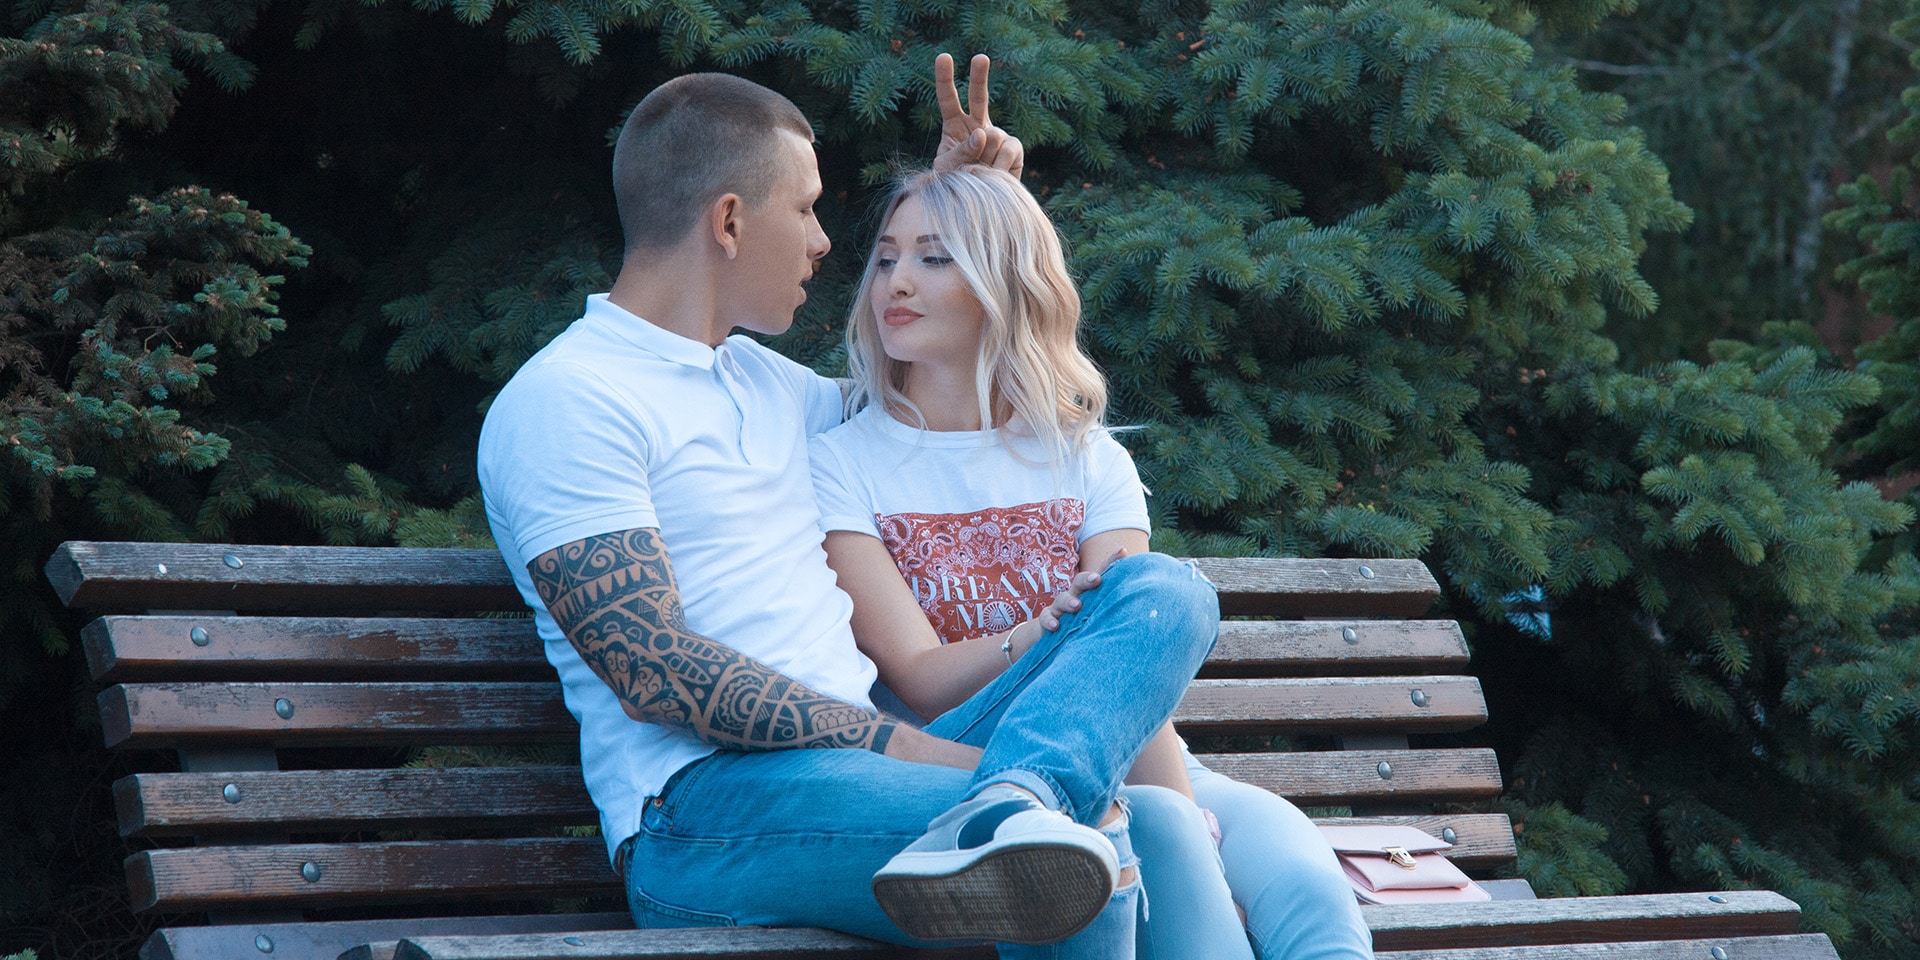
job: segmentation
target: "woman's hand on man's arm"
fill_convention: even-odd
[[[853,600],[852,627],[859,649],[875,662],[883,682],[915,712],[931,719],[962,703],[1005,670],[1009,662],[1000,647],[1004,635],[981,637],[943,645],[885,546],[873,535],[848,531],[827,532],[824,546],[840,586]],[[1033,641],[1028,637],[1016,649],[1022,653]]]

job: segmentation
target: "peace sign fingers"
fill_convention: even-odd
[[[954,77],[954,64],[951,56],[944,53],[935,58],[934,89],[942,120],[940,146],[934,162],[935,169],[948,170],[969,164],[985,164],[1005,170],[1018,177],[1023,167],[1024,150],[1020,141],[991,123],[989,87],[990,57],[977,53],[970,61],[970,81],[966,110],[962,109]]]

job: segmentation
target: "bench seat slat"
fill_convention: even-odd
[[[1795,902],[1770,891],[1724,891],[1715,893],[1686,893],[1500,901],[1466,904],[1372,906],[1366,910],[1378,950],[1486,947],[1797,934],[1801,912]],[[1383,915],[1384,924],[1370,918]]]
[[[212,835],[237,832],[311,832],[509,824],[531,828],[597,823],[597,816],[575,766],[134,774],[113,785],[123,836]],[[1304,805],[1337,805],[1384,798],[1465,799],[1498,795],[1501,783],[1497,762],[1491,749],[1454,749],[1202,755],[1201,760],[1218,771],[1266,788]],[[1377,765],[1387,762],[1392,778],[1381,778]]]
[[[1379,960],[1699,960],[1712,957],[1713,947],[1721,948],[1728,957],[1743,960],[1839,960],[1830,938],[1823,934],[1795,934],[1786,936],[1646,941],[1627,943],[1575,944],[1422,950],[1376,954]]]
[[[236,909],[265,905],[314,907],[459,899],[546,898],[598,894],[620,895],[619,882],[608,864],[605,845],[599,837],[542,838],[176,847],[135,852],[125,863],[136,909],[169,912]],[[1408,823],[1437,835],[1444,828],[1455,829],[1460,840],[1448,854],[1464,868],[1474,870],[1510,861],[1514,851],[1509,819],[1499,813],[1413,817],[1333,818],[1322,823]],[[319,869],[319,880],[308,882],[300,870],[309,861]]]
[[[1387,950],[1445,947],[1420,955],[1423,960],[1464,957],[1482,941],[1523,942],[1537,944],[1590,944],[1583,956],[1668,958],[1708,956],[1702,938],[1740,938],[1742,942],[1796,934],[1798,906],[1773,893],[1742,891],[1719,894],[1726,903],[1712,904],[1705,893],[1522,901],[1450,905],[1455,926],[1439,929],[1422,913],[1435,908],[1369,907],[1362,910],[1378,947]],[[826,956],[857,955],[874,948],[872,942],[820,930],[749,928],[651,931],[605,931],[573,935],[574,944],[555,934],[410,938],[400,943],[394,960],[615,960],[627,957],[751,956],[748,950],[821,950]],[[1686,924],[1698,954],[1641,946],[1676,924]],[[1796,938],[1794,953],[1773,953],[1774,957],[1819,958],[1818,945]],[[1632,944],[1620,954],[1591,946],[1595,942]],[[1513,959],[1564,956],[1568,953],[1540,952],[1538,947]],[[1498,952],[1484,955],[1487,960],[1508,956]],[[1730,952],[1735,957],[1770,955]],[[1577,933],[1594,934],[1570,940],[1564,938]],[[1708,904],[1712,909],[1698,909],[1695,902]]]
[[[417,549],[382,547],[325,547],[70,541],[59,546],[44,571],[66,606],[99,610],[210,609],[249,611],[439,610],[444,611],[521,610],[524,606],[497,551],[476,549]],[[1220,589],[1222,612],[1229,615],[1341,617],[1419,617],[1440,594],[1437,582],[1420,561],[1275,558],[1200,558],[1197,565]]]
[[[633,930],[632,915],[623,911],[579,914],[530,914],[490,916],[271,923],[240,923],[223,925],[168,927],[155,931],[140,949],[139,960],[230,960],[253,957],[263,960],[334,960],[357,946],[359,956],[367,956],[366,943],[385,941],[385,957],[391,957],[393,945],[400,937],[552,932],[565,935],[608,930]],[[261,941],[273,948],[270,953],[260,950]]]
[[[768,950],[805,949],[804,957],[869,956],[888,948],[859,938],[829,939],[773,935],[831,931],[774,930],[766,928],[736,928],[726,936],[707,931],[655,931],[614,935],[582,933],[578,947],[562,939],[569,934],[486,937],[419,937],[396,945],[393,960],[613,960],[617,958],[788,957],[789,953]],[[1424,950],[1378,954],[1381,960],[1697,960],[1716,947],[1744,960],[1837,960],[1837,954],[1825,934],[1798,934],[1786,936],[1538,946]],[[930,960],[935,956],[987,960],[996,954],[984,947],[945,951],[897,950],[892,956]],[[358,960],[359,953],[341,959]]]
[[[299,617],[124,615],[98,618],[83,630],[82,640],[94,679],[104,684],[148,680],[258,680],[551,679],[553,675],[531,619]],[[1430,621],[1226,621],[1202,676],[1341,676],[1443,672],[1464,669],[1470,656],[1455,622]]]
[[[623,960],[627,958],[654,958],[658,960],[695,960],[714,956],[742,960],[823,960],[840,957],[915,960],[993,960],[998,954],[989,946],[915,950],[820,928],[735,927],[662,929],[643,931],[604,931],[600,933],[421,937],[399,941],[392,960]],[[568,936],[579,944],[567,943]]]

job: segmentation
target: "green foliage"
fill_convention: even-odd
[[[1602,896],[1619,894],[1627,890],[1627,875],[1602,850],[1609,833],[1604,826],[1571,813],[1559,802],[1550,802],[1537,808],[1515,799],[1502,804],[1515,826],[1518,851],[1515,873],[1528,879],[1539,897]]]
[[[1848,256],[1846,237],[1819,228],[1830,176],[1867,168],[1886,153],[1882,133],[1899,89],[1907,83],[1906,51],[1887,28],[1903,0],[1824,0],[1787,4],[1741,0],[1669,0],[1592,22],[1592,30],[1562,31],[1538,43],[1540,60],[1575,64],[1585,84],[1621,95],[1628,105],[1624,119],[1640,128],[1671,171],[1674,193],[1697,213],[1689,231],[1652,240],[1643,267],[1664,303],[1651,317],[1614,317],[1610,329],[1633,365],[1658,363],[1676,356],[1699,360],[1716,337],[1755,338],[1764,322],[1825,319],[1828,341],[1852,346],[1859,338],[1845,304],[1818,296],[1828,268]],[[1843,34],[1851,37],[1842,85],[1834,89],[1836,44]],[[1805,277],[1796,263],[1796,245],[1812,243]],[[1818,190],[1822,201],[1809,210],[1809,192]]]
[[[90,0],[84,9],[63,15],[50,13],[19,36],[0,37],[0,129],[0,230],[12,226],[17,214],[14,199],[30,186],[79,164],[111,154],[123,129],[163,129],[174,112],[185,75],[175,61],[183,60],[203,68],[228,90],[246,86],[249,69],[213,35],[181,29],[167,19],[167,8],[155,3]]]
[[[1855,283],[1869,296],[1869,310],[1893,319],[1891,331],[1858,349],[1862,370],[1883,383],[1882,409],[1869,430],[1857,442],[1858,451],[1891,474],[1920,468],[1920,195],[1913,176],[1920,167],[1920,154],[1913,151],[1920,138],[1920,85],[1907,87],[1900,99],[1907,115],[1887,134],[1889,142],[1908,155],[1905,162],[1892,168],[1886,184],[1867,174],[1839,190],[1846,206],[1827,217],[1829,228],[1857,239],[1864,252],[1838,268],[1838,279]],[[1920,37],[1920,6],[1910,5],[1909,15],[1895,25],[1894,35],[1910,42]],[[1910,55],[1910,65],[1920,69],[1920,51]]]
[[[684,69],[727,68],[789,93],[814,121],[827,194],[817,208],[837,245],[783,349],[830,372],[842,364],[838,329],[887,167],[931,149],[936,114],[926,68],[935,52],[995,54],[995,116],[1031,147],[1028,181],[1060,224],[1088,305],[1087,343],[1113,381],[1116,415],[1154,496],[1155,546],[1179,553],[1422,556],[1442,578],[1492,702],[1490,736],[1513,773],[1503,805],[1522,827],[1520,871],[1549,894],[1768,886],[1794,896],[1849,957],[1916,956],[1920,815],[1912,790],[1920,673],[1920,565],[1908,558],[1913,511],[1853,482],[1845,431],[1889,431],[1869,458],[1916,450],[1901,431],[1914,351],[1891,339],[1867,368],[1843,370],[1803,326],[1767,325],[1737,289],[1738,324],[1677,279],[1673,247],[1739,225],[1740,191],[1705,195],[1697,221],[1650,144],[1681,157],[1679,183],[1735,180],[1675,140],[1682,121],[1627,125],[1674,107],[1644,86],[1586,90],[1558,47],[1626,41],[1625,0],[1164,0],[1137,7],[1080,2],[626,3],[532,0],[255,6],[189,1],[169,15],[215,38],[168,55],[188,64],[245,34],[259,106],[190,87],[172,124],[142,149],[63,169],[54,199],[10,208],[45,220],[5,241],[41,266],[0,272],[34,330],[66,331],[25,366],[0,355],[20,412],[57,426],[23,434],[4,522],[18,583],[31,582],[56,530],[103,530],[151,537],[469,546],[490,543],[470,464],[481,411],[497,386],[612,281],[620,255],[607,181],[607,132],[648,89]],[[1876,296],[1904,305],[1911,276],[1909,181],[1855,195]],[[1644,11],[1675,50],[1710,30],[1735,48],[1780,22],[1698,6]],[[1750,334],[1685,362],[1646,318],[1677,315]],[[1706,139],[1746,158],[1748,129],[1718,67],[1685,80],[1719,96]],[[1718,248],[1685,267],[1730,290],[1748,261]],[[44,601],[17,590],[10,622],[58,636]],[[226,190],[270,208],[314,246],[308,251]],[[71,211],[119,207],[128,193],[144,198],[106,227]],[[224,351],[220,396],[208,392],[205,346]],[[64,393],[99,402],[56,420]],[[176,194],[183,170],[216,189]],[[116,121],[129,131],[158,127],[129,109]],[[1521,611],[1552,627],[1528,633],[1508,618]],[[105,353],[78,349],[96,326]]]

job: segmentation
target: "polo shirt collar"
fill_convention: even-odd
[[[715,361],[715,348],[666,330],[612,303],[606,293],[588,295],[583,318],[636,347],[671,362],[700,369],[711,369]]]

